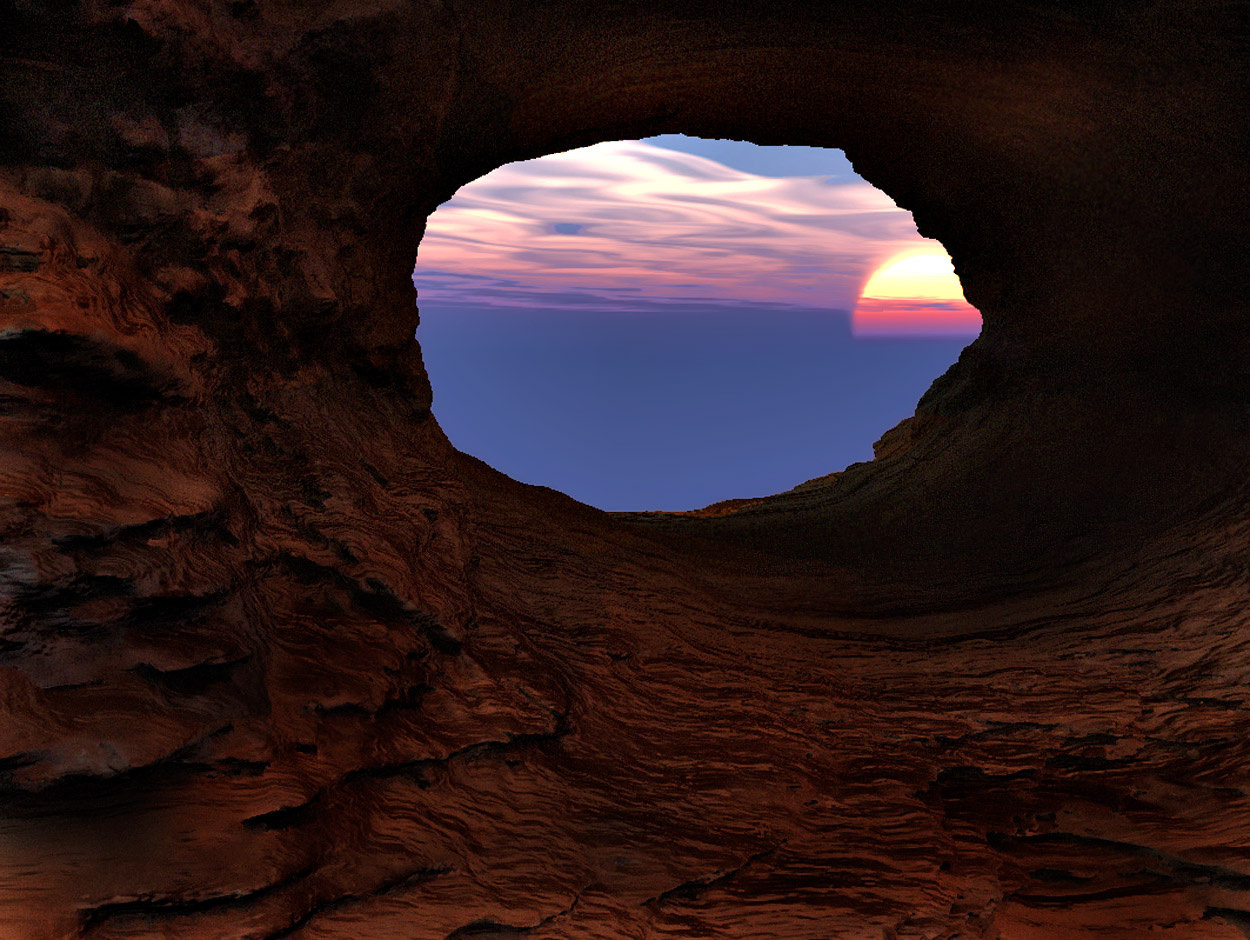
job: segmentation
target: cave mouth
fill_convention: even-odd
[[[917,400],[980,331],[980,316],[965,300],[941,244],[919,236],[910,214],[857,175],[841,151],[665,135],[640,141],[614,141],[506,165],[464,186],[430,217],[413,276],[419,293],[421,322],[417,334],[435,395],[434,413],[453,444],[519,481],[551,487],[597,508],[616,511],[683,511],[730,499],[770,495],[873,457],[873,442],[915,410]]]

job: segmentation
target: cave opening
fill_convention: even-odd
[[[421,319],[417,335],[435,394],[434,414],[455,446],[522,482],[549,486],[597,508],[616,511],[687,510],[730,499],[770,495],[873,457],[873,442],[915,411],[917,400],[980,332],[980,314],[968,304],[941,243],[921,237],[910,214],[856,174],[842,151],[810,147],[766,147],[744,142],[666,135],[642,140],[608,142],[503,166],[464,186],[431,216],[414,269]]]

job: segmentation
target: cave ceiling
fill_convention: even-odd
[[[918,938],[1235,940],[1250,931],[1250,633],[1247,626],[1247,285],[1249,9],[1244,2],[705,2],[458,0],[2,0],[0,31],[0,937],[29,938]],[[413,336],[420,316],[410,274],[427,216],[462,185],[505,163],[602,141],[671,133],[837,148],[949,250],[985,330],[867,462],[773,495],[686,514],[609,515],[502,475],[449,446]]]

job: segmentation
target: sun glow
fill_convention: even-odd
[[[962,286],[954,271],[952,261],[943,250],[926,248],[893,257],[876,269],[863,288],[862,297],[878,299],[894,299],[898,298],[964,301]]]
[[[896,254],[877,267],[862,289],[852,319],[854,334],[864,336],[949,335],[975,335],[981,328],[980,313],[967,302],[949,255],[937,244]]]

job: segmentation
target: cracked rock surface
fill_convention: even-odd
[[[1250,934],[1250,539],[1247,261],[1250,34],[1242,2],[948,3],[848,0],[815,11],[772,2],[485,0],[0,0],[0,938],[80,938],[661,938],[1233,940]],[[950,250],[985,331],[866,463],[784,492],[683,514],[609,515],[510,480],[447,444],[420,357],[411,269],[427,215],[463,184],[503,163],[590,143],[665,132],[837,147]]]

